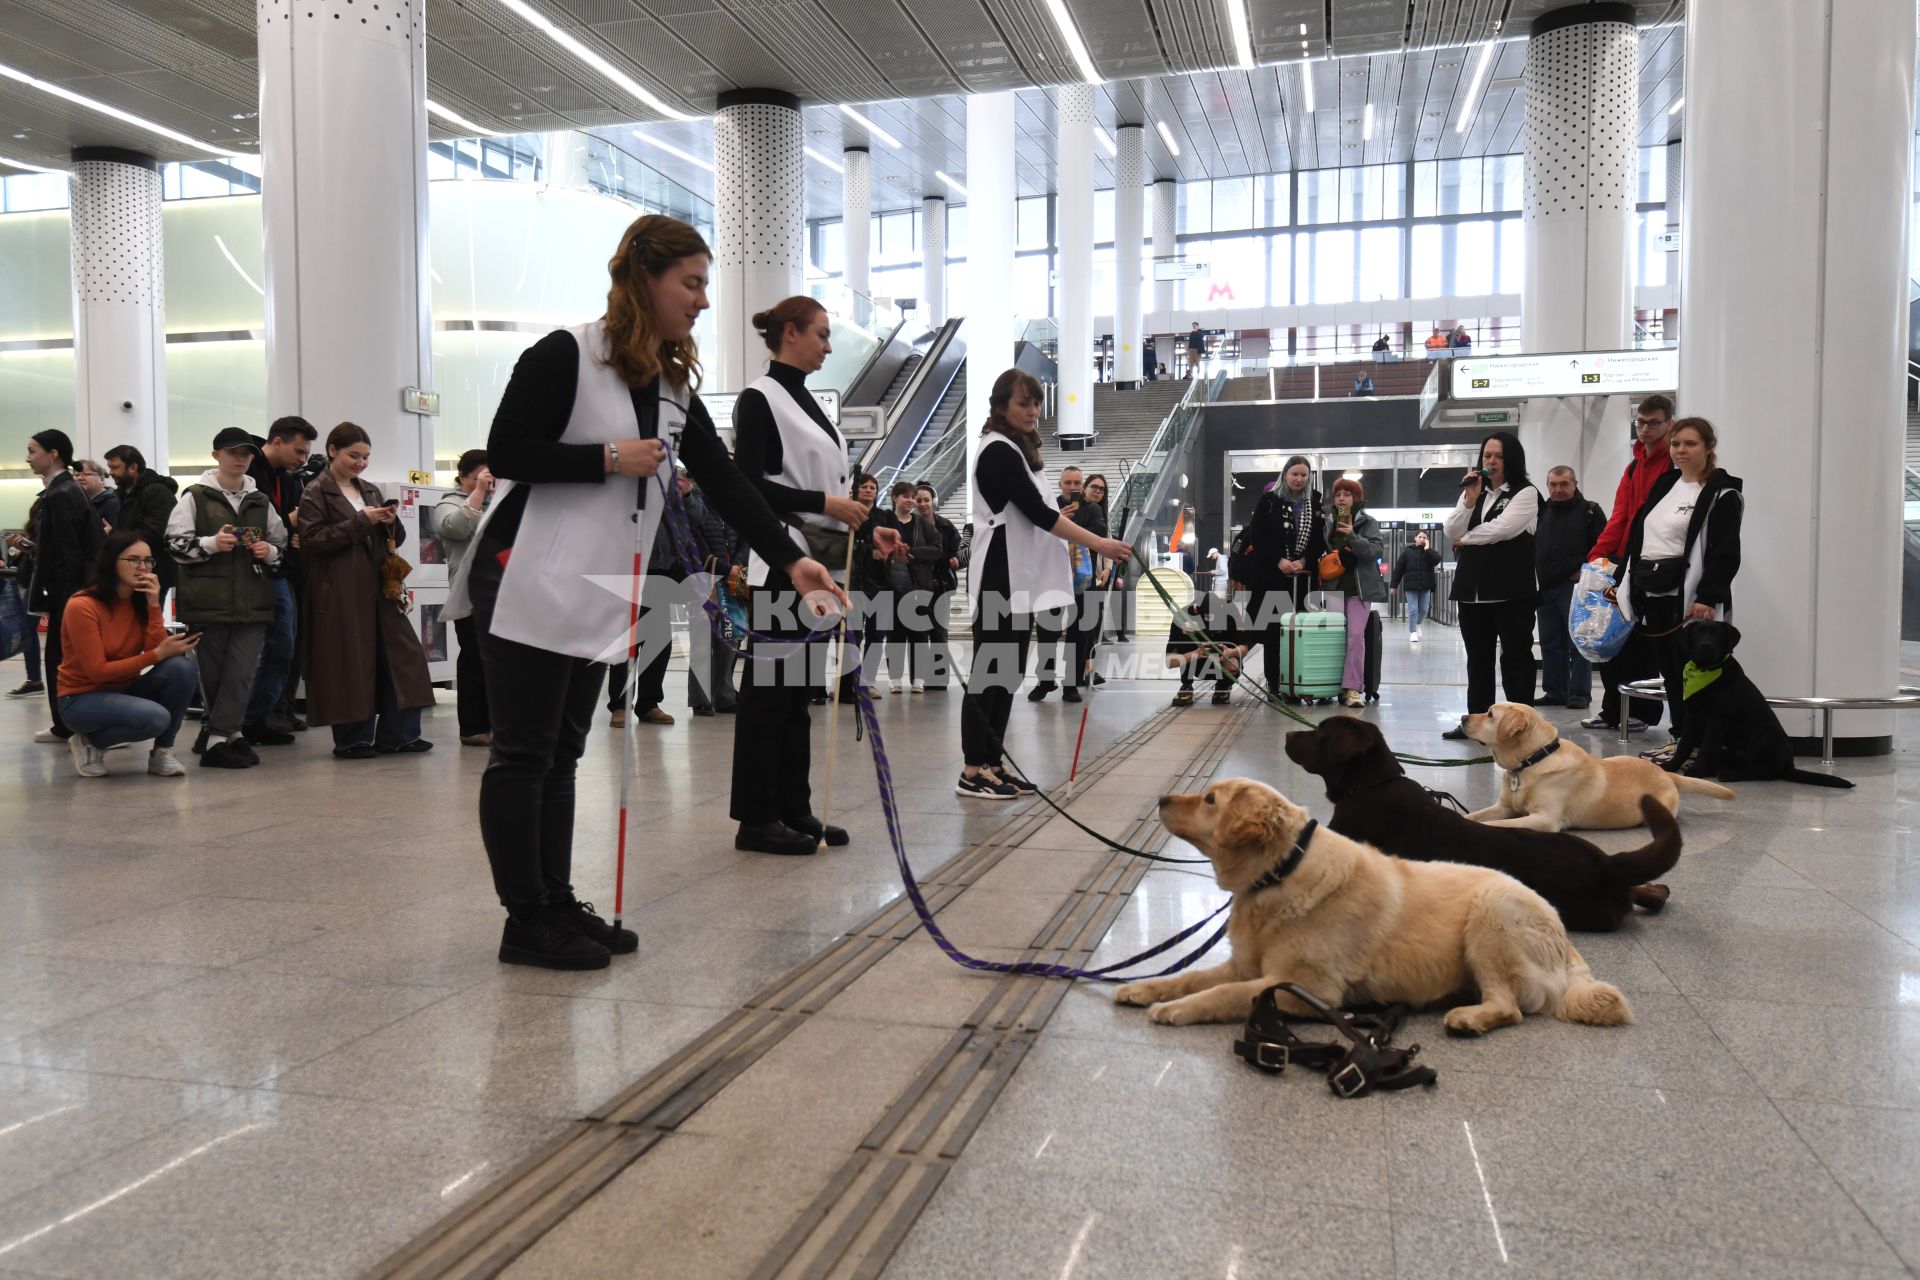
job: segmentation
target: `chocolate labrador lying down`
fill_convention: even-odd
[[[1478,1035],[1537,1013],[1598,1026],[1632,1022],[1630,1007],[1616,987],[1595,980],[1547,902],[1509,876],[1474,866],[1397,859],[1311,822],[1307,812],[1264,784],[1240,778],[1213,783],[1200,794],[1161,797],[1161,823],[1210,858],[1217,884],[1234,895],[1229,916],[1230,962],[1213,968],[1123,985],[1114,994],[1119,1004],[1150,1005],[1149,1017],[1159,1024],[1244,1021],[1258,993],[1275,983],[1293,982],[1336,1005],[1377,1002],[1428,1005],[1469,992],[1478,1002],[1447,1010],[1442,1021],[1450,1031]],[[1287,1012],[1308,1012],[1302,1001],[1282,993],[1278,1003]]]
[[[1338,832],[1405,859],[1459,862],[1505,872],[1547,899],[1570,931],[1608,932],[1617,930],[1635,905],[1657,912],[1668,900],[1667,886],[1647,883],[1671,870],[1681,854],[1682,842],[1674,817],[1649,797],[1642,802],[1642,812],[1654,838],[1641,849],[1610,855],[1578,836],[1484,825],[1446,808],[1405,774],[1376,725],[1353,716],[1334,716],[1314,728],[1287,734],[1286,753],[1300,767],[1322,778],[1336,809],[1329,825]]]

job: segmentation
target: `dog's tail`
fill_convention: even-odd
[[[1797,768],[1793,768],[1781,775],[1781,780],[1790,781],[1833,788],[1852,789],[1855,784],[1847,779]]]
[[[1606,862],[1607,871],[1621,887],[1631,887],[1654,881],[1675,867],[1682,851],[1682,840],[1677,822],[1669,811],[1651,796],[1642,796],[1641,811],[1646,824],[1653,834],[1650,842],[1640,848],[1611,855]]]
[[[1670,774],[1679,792],[1685,793],[1695,793],[1718,799],[1729,800],[1735,798],[1735,793],[1730,789],[1718,783],[1678,773]]]
[[[1600,1026],[1622,1025],[1635,1021],[1625,996],[1611,984],[1594,980],[1589,967],[1575,948],[1569,946],[1567,970],[1568,986],[1556,1015],[1562,1020]]]

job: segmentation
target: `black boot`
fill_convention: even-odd
[[[1030,702],[1042,702],[1057,687],[1054,681],[1043,681],[1030,691],[1027,697]]]
[[[611,954],[607,947],[586,936],[580,928],[572,911],[544,903],[518,916],[510,916],[504,926],[498,957],[501,962],[560,970],[589,970],[607,968],[610,964]]]
[[[735,848],[739,850],[785,856],[805,856],[817,853],[818,843],[817,837],[793,829],[781,821],[766,823],[742,823],[736,835]]]
[[[796,818],[789,818],[784,820],[786,826],[799,833],[812,837],[830,847],[843,847],[849,844],[850,836],[844,829],[837,826],[823,826],[817,817],[809,814]]]
[[[571,915],[579,931],[590,940],[599,944],[616,956],[637,952],[639,940],[635,932],[624,927],[617,928],[596,913],[592,904],[569,897],[555,901],[552,905]]]

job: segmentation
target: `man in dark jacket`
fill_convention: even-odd
[[[31,436],[26,453],[27,465],[44,483],[35,530],[34,571],[26,596],[27,610],[47,616],[47,634],[43,650],[44,683],[52,713],[52,728],[35,736],[37,741],[64,741],[72,735],[59,712],[58,671],[62,661],[61,626],[68,598],[88,581],[105,535],[89,499],[72,474],[74,447],[67,434],[54,428]]]
[[[1548,501],[1540,511],[1535,546],[1536,570],[1540,592],[1538,619],[1542,667],[1542,696],[1539,704],[1584,709],[1591,704],[1591,666],[1572,644],[1567,623],[1573,594],[1586,553],[1607,525],[1607,515],[1598,505],[1582,496],[1572,467],[1556,465],[1548,474]]]
[[[289,529],[291,545],[281,559],[278,575],[271,580],[275,596],[275,614],[266,635],[247,710],[243,736],[255,745],[283,745],[293,741],[292,732],[306,728],[294,715],[290,697],[291,673],[297,669],[299,609],[296,604],[299,576],[297,541],[298,510],[305,486],[298,472],[309,458],[318,430],[301,416],[285,416],[274,421],[246,471]]]
[[[940,537],[942,556],[932,566],[932,599],[928,609],[927,659],[923,668],[927,692],[947,692],[953,665],[947,626],[961,560],[961,533],[951,522],[937,512],[938,494],[931,484],[920,482],[915,489],[916,506],[921,516],[932,522]]]
[[[120,445],[104,454],[110,476],[121,494],[121,513],[116,529],[138,531],[154,550],[156,561],[154,571],[161,583],[163,594],[177,587],[178,572],[172,556],[164,554],[167,525],[177,500],[178,483],[161,471],[150,471],[140,450],[130,445]]]

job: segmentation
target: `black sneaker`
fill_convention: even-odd
[[[1231,697],[1231,690],[1216,690],[1211,696],[1211,701],[1212,705],[1226,705],[1230,703]]]
[[[796,830],[778,821],[767,823],[741,823],[736,833],[735,850],[785,856],[808,856],[817,852],[820,843],[814,835]]]
[[[1077,687],[1069,686],[1064,690],[1063,697],[1063,701],[1070,703],[1079,703],[1083,701],[1082,695],[1080,691]]]
[[[336,758],[356,760],[374,759],[378,753],[372,743],[356,743],[334,748],[333,754]]]
[[[206,748],[200,755],[200,767],[232,769],[242,769],[250,767],[250,761],[236,749],[236,741],[228,739],[214,744]]]
[[[584,934],[573,910],[543,904],[519,917],[510,916],[504,925],[498,956],[500,962],[561,970],[594,970],[610,967],[611,950]]]
[[[786,826],[804,835],[811,836],[829,847],[844,847],[850,843],[850,837],[846,830],[837,826],[823,826],[819,819],[810,814],[796,818],[789,818],[784,820]]]
[[[1014,773],[1006,765],[994,766],[993,773],[1002,783],[1010,787],[1020,796],[1036,794],[1037,789],[1032,783]]]
[[[636,933],[624,927],[617,928],[597,914],[592,903],[570,898],[552,904],[560,910],[570,913],[580,932],[590,940],[606,948],[611,954],[624,955],[637,951],[639,941]]]
[[[45,687],[43,680],[30,680],[25,681],[4,696],[13,699],[25,698],[44,693]]]
[[[292,744],[295,740],[292,732],[274,729],[267,721],[246,723],[241,728],[247,742],[254,745],[268,747]]]
[[[1466,740],[1468,735],[1463,725],[1457,725],[1442,734],[1443,739],[1455,741]]]
[[[424,739],[415,739],[409,742],[396,746],[375,742],[374,747],[376,754],[383,755],[406,754],[419,754],[433,750],[433,743]]]
[[[1019,792],[990,772],[983,771],[972,776],[962,775],[955,784],[955,792],[962,796],[995,800],[1012,800],[1018,798]]]
[[[1195,695],[1192,689],[1182,689],[1176,693],[1171,701],[1172,706],[1178,708],[1192,707],[1195,702]]]
[[[1027,696],[1030,702],[1042,702],[1057,687],[1053,681],[1039,683]]]
[[[228,738],[227,744],[246,765],[250,767],[260,764],[260,758],[244,736]]]
[[[198,733],[191,749],[192,754],[199,755],[205,751],[209,734],[209,730],[203,726]]]

